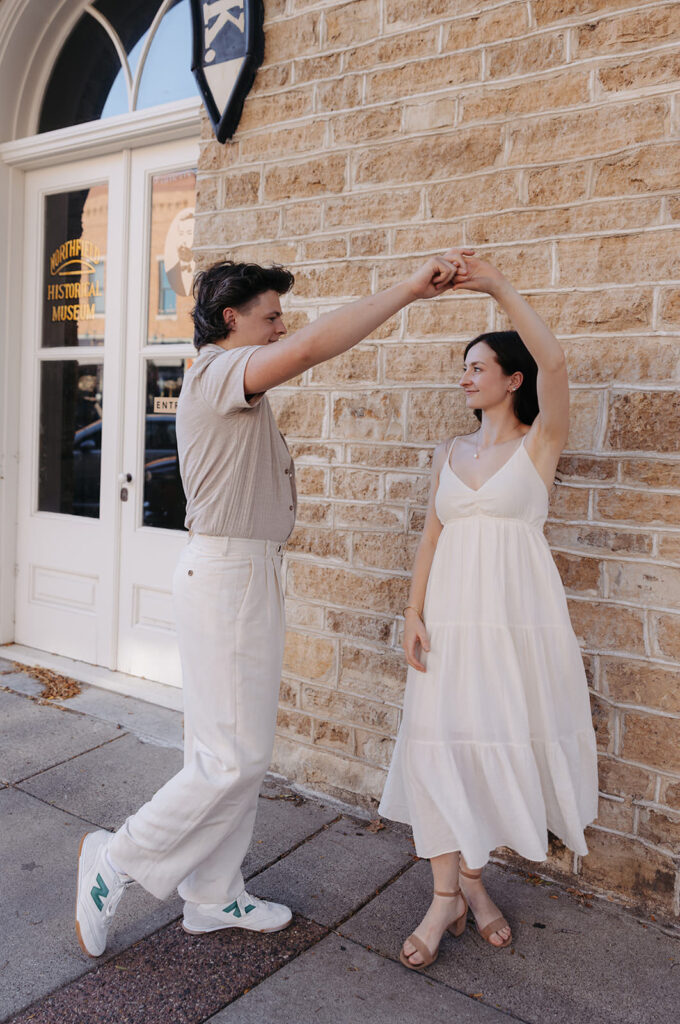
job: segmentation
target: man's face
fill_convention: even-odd
[[[258,296],[239,308],[228,308],[223,311],[225,323],[229,329],[228,339],[229,347],[239,347],[253,345],[264,345],[276,342],[287,333],[282,317],[280,298],[276,291],[270,290]]]

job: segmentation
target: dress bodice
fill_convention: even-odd
[[[462,481],[452,469],[450,463],[450,449],[441,471],[435,501],[436,513],[443,525],[472,516],[486,516],[521,520],[539,529],[543,527],[548,511],[548,491],[529,455],[522,440],[519,445],[507,461],[476,491]]]

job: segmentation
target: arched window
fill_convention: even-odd
[[[124,4],[117,0],[97,0],[87,7],[70,34],[56,61],[44,95],[38,129],[40,133],[167,103],[198,95],[191,71],[191,20],[188,0],[133,0]]]

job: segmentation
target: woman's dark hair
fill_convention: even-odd
[[[240,263],[227,260],[215,263],[195,276],[193,287],[193,294],[196,301],[191,314],[194,324],[194,344],[197,349],[225,338],[230,333],[223,317],[223,310],[229,307],[238,308],[271,289],[281,295],[287,293],[294,284],[294,275],[282,266],[275,265],[266,268],[256,264]]]
[[[516,372],[521,372],[523,376],[522,384],[513,392],[513,405],[515,414],[522,423],[532,424],[539,411],[536,382],[538,369],[536,362],[516,331],[483,332],[467,344],[464,353],[465,359],[471,347],[480,342],[486,343],[494,352],[496,359],[505,375],[510,376]],[[475,415],[481,422],[482,416],[481,410],[474,410]]]

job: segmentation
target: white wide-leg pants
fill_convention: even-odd
[[[182,555],[174,575],[173,594],[183,675],[185,722],[184,768],[123,824],[110,843],[112,862],[160,899],[176,888],[185,900],[200,903],[228,902],[239,894],[244,887],[240,868],[252,836],[259,789],[272,755],[285,631],[284,603],[281,579],[281,545],[274,542],[193,535]]]

